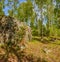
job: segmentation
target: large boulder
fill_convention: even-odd
[[[18,20],[12,17],[8,16],[0,16],[0,43],[2,43],[10,41],[13,43],[17,41],[17,42],[22,40],[25,39],[23,40],[27,41],[32,38],[30,37],[32,36],[31,33],[31,28],[22,22],[21,22]]]
[[[1,53],[0,56],[0,58],[1,56],[3,60],[5,58],[5,59],[7,58],[10,59],[7,57],[10,57],[10,55],[8,55],[13,53],[17,58],[18,56],[19,61],[20,59],[21,51],[23,51],[24,50],[27,43],[27,41],[31,40],[32,35],[31,34],[31,28],[24,23],[25,22],[20,22],[20,21],[12,17],[8,16],[0,16],[0,50],[2,47],[2,51],[5,53]],[[1,61],[3,62],[5,61]],[[15,62],[15,61],[14,60],[14,62]],[[3,58],[3,57],[4,57],[4,58]]]
[[[8,16],[0,16],[0,46],[4,46],[5,48],[9,49],[10,47],[10,51],[12,47],[17,47],[15,48],[19,47],[19,49],[24,50],[25,48],[26,46],[27,48],[27,44],[28,42],[26,41],[30,41],[32,37],[31,32],[31,28],[24,23],[25,22],[20,22],[20,21],[12,17]],[[7,47],[8,47],[9,48],[7,48]]]
[[[16,36],[19,30],[19,27],[16,20],[13,18],[9,16],[4,16],[0,17],[0,40],[1,38],[0,43],[12,42],[12,43],[16,41],[18,42],[19,41],[17,37],[16,39]]]

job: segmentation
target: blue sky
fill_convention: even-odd
[[[9,7],[6,6],[3,10],[5,13],[5,15],[9,15],[8,14]],[[21,3],[25,1],[27,0],[19,0],[20,4]],[[5,3],[6,5],[8,2],[8,0],[6,0]]]
[[[25,0],[18,0],[21,2],[27,1]]]

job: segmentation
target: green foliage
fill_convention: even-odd
[[[27,22],[29,19],[29,17],[30,19],[33,13],[33,5],[31,1],[26,1],[28,2],[24,2],[20,4],[17,11],[19,11],[17,13],[17,17],[22,21],[23,21]]]
[[[0,2],[0,15],[4,15],[3,8],[4,4],[4,0],[3,0],[1,1]]]
[[[50,0],[32,0],[34,1],[30,0],[26,0],[25,2],[19,3],[19,0],[14,1],[16,0],[8,0],[8,1],[5,5],[5,0],[1,0],[0,5],[0,15],[4,15],[4,13],[3,9],[6,7],[12,8],[8,10],[9,17],[10,16],[12,16],[18,19],[23,22],[24,22],[31,27],[32,31],[32,35],[35,36],[40,36],[42,39],[45,35],[45,37],[56,36],[60,36],[60,31],[59,33],[60,29],[60,0],[54,0],[56,1]],[[22,30],[20,34],[19,33],[19,37],[21,33],[22,36],[23,35]]]

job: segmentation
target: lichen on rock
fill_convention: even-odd
[[[9,16],[3,16],[0,18],[0,38],[1,40],[0,40],[0,43],[4,43],[5,42],[11,41],[13,43],[14,42],[17,41],[17,42],[21,40],[17,38],[19,38],[18,36],[20,35],[18,35],[20,31],[20,27],[18,23],[20,23],[19,21]],[[24,34],[19,37],[22,37]],[[18,23],[17,23],[18,22]]]

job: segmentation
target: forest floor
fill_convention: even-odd
[[[42,58],[48,62],[60,62],[60,41],[58,41],[46,44],[35,40],[31,41],[33,42],[28,42],[28,46],[25,51],[28,55],[31,54],[33,55],[31,56],[34,56]]]
[[[60,62],[60,41],[51,42],[51,43],[42,43],[43,42],[37,41],[37,40],[32,40],[32,41],[28,42],[27,46],[26,46],[26,49],[24,49],[24,53],[25,53],[24,57],[22,58],[23,61],[20,62]],[[15,56],[14,57],[13,56],[11,56],[12,58],[9,59],[12,60],[11,62],[18,62],[18,61],[16,61],[16,58],[14,59]],[[5,62],[0,60],[0,62]],[[32,61],[32,60],[34,60]],[[1,51],[1,50],[0,50]],[[13,60],[12,59],[13,59]],[[38,59],[38,60],[37,59]],[[39,61],[40,60],[40,61]],[[43,60],[43,61],[42,61]]]

